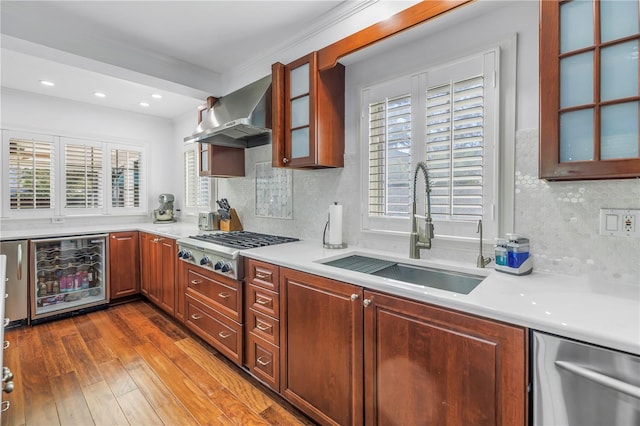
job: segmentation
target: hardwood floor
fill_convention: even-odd
[[[11,403],[9,410],[2,414],[2,426],[19,425],[210,425],[310,425],[314,424],[277,395],[269,390],[186,329],[175,322],[148,302],[136,301],[107,309],[53,322],[7,330],[5,338],[11,342],[5,353],[5,363],[14,374],[15,391],[3,397]]]

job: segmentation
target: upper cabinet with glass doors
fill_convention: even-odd
[[[279,122],[274,118],[272,133],[273,153],[272,164],[276,167],[309,168],[343,167],[344,141],[344,66],[340,64],[320,72],[317,67],[317,52],[313,52],[287,65],[277,63],[272,66],[273,88],[273,116],[278,118]]]
[[[550,0],[541,2],[540,29],[540,178],[552,180],[571,180],[628,178],[640,176],[639,97],[639,2],[635,0],[573,0],[569,1]]]

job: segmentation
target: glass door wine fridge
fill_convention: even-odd
[[[31,240],[30,252],[31,256],[31,273],[30,277],[31,287],[31,321],[37,320],[60,314],[79,311],[89,308],[107,304],[109,300],[109,281],[106,273],[107,233],[98,235],[79,236],[60,238]]]

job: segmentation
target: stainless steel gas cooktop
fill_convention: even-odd
[[[232,231],[190,236],[177,241],[179,249],[178,255],[180,259],[237,280],[243,280],[243,262],[239,255],[240,250],[298,241],[296,238],[278,236],[245,231]]]

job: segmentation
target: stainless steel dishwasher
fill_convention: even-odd
[[[5,317],[10,319],[12,325],[23,324],[28,321],[28,270],[29,262],[27,240],[21,240],[19,241],[4,241],[0,242],[0,254],[6,255],[6,276],[7,280],[6,291]]]
[[[603,348],[539,332],[533,332],[533,425],[538,426],[566,425],[595,426],[611,425],[622,426],[640,425],[640,356]]]

